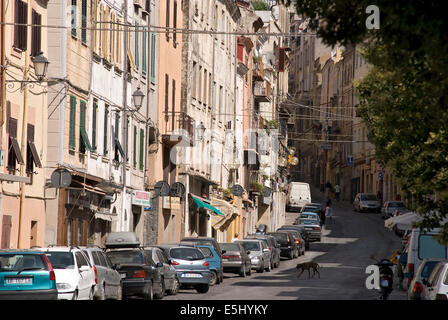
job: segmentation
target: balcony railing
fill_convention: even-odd
[[[270,102],[271,90],[270,84],[266,81],[256,81],[254,87],[254,95],[256,99],[262,102]]]
[[[164,117],[161,126],[161,132],[164,143],[171,144],[173,145],[183,141],[187,142],[189,145],[193,145],[194,141],[195,133],[194,119],[185,113],[183,112],[175,112],[173,113],[164,113]]]

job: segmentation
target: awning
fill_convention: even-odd
[[[216,230],[220,229],[219,230],[223,231],[228,228],[228,227],[233,220],[239,215],[238,210],[235,206],[228,202],[220,199],[212,198],[211,203],[214,207],[220,208],[218,209],[226,215],[223,217],[216,217],[216,218],[212,220],[212,227]]]
[[[213,206],[198,198],[199,197],[191,196],[198,207],[198,209],[203,208],[205,208],[213,212],[214,212],[215,215],[224,216],[225,216],[223,213]]]
[[[107,221],[112,221],[112,215],[97,213],[95,213],[95,219],[99,219]]]
[[[403,230],[412,229],[412,228],[414,224],[422,219],[423,218],[416,213],[414,212],[409,212],[404,214],[397,216],[392,217],[386,220],[385,221],[385,227],[386,227],[391,230],[396,226],[398,229]]]

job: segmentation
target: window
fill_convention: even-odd
[[[223,104],[223,87],[221,86],[219,86],[219,102],[218,117],[217,117],[221,122],[221,116]]]
[[[115,128],[114,135],[115,153],[114,160],[117,161],[119,161],[119,155],[120,153],[123,159],[125,158],[125,154],[123,149],[119,140],[119,131],[120,115],[118,110],[115,114]]]
[[[83,44],[87,44],[87,4],[87,0],[82,0],[82,18],[81,16],[82,22],[81,20],[82,25],[81,36],[81,40]]]
[[[87,108],[86,106],[86,102],[82,100],[80,100],[80,141],[79,150],[81,154],[85,154],[87,148],[90,152],[92,149],[86,130],[86,112]]]
[[[27,46],[27,26],[23,25],[14,25],[14,47],[21,50],[26,50]],[[27,24],[27,3],[20,0],[15,0],[14,21],[17,24]]]
[[[176,119],[175,110],[175,104],[176,86],[176,82],[173,78],[172,83],[172,127],[174,131],[175,125],[175,117]],[[180,121],[180,118],[179,119]]]
[[[28,124],[27,127],[27,155],[26,170],[29,174],[34,172],[34,165],[35,165],[41,169],[42,165],[37,152],[36,148],[34,144],[34,125]]]
[[[81,268],[83,266],[88,266],[88,264],[86,260],[81,252],[76,252],[75,255],[77,266],[79,268]]]
[[[75,150],[76,146],[76,135],[75,131],[76,119],[76,97],[72,95],[70,97],[70,111],[69,140],[69,149],[71,150]]]
[[[41,26],[40,28],[41,22],[41,15],[39,14],[34,10],[32,10],[32,22],[33,26],[32,28],[31,49],[31,56],[37,56],[41,51]]]
[[[9,118],[9,135],[8,158],[8,170],[15,170],[16,168],[16,162],[17,162],[23,166],[24,162],[17,140],[17,119],[11,118]]]
[[[169,105],[169,78],[168,74],[165,74],[165,120],[168,121]]]
[[[192,98],[195,99],[196,99],[197,78],[197,64],[194,60],[193,62],[192,72],[193,76],[192,91]]]
[[[419,259],[431,258],[438,259],[446,259],[447,247],[440,244],[437,241],[432,235],[425,235],[421,234],[419,238],[418,251],[418,255]]]
[[[97,135],[96,131],[97,123],[98,102],[97,99],[94,99],[93,101],[92,120],[92,151],[96,151],[97,149],[97,139],[96,135]]]
[[[77,28],[77,0],[72,0],[71,11],[71,34],[76,37],[77,33],[76,26]]]
[[[145,30],[142,34],[142,72],[145,76],[147,71],[146,68],[146,62],[147,58],[146,53],[147,32]]]
[[[127,163],[129,160],[129,153],[128,149],[129,141],[129,125],[130,123],[129,116],[126,116],[126,133],[125,131],[126,136],[125,139],[126,161]]]
[[[106,103],[105,107],[104,120],[104,137],[103,148],[103,152],[104,156],[107,156],[108,152],[108,129],[109,111],[109,107]]]

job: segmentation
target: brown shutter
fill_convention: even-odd
[[[285,48],[279,48],[279,57],[278,70],[279,72],[283,72],[285,71],[285,67],[286,53]]]
[[[32,31],[32,35],[31,52],[31,56],[35,56],[39,54],[41,51],[41,26],[40,28],[41,22],[41,15],[36,12],[35,10],[32,10],[32,26],[33,24]],[[40,26],[35,26],[35,25],[39,25]]]

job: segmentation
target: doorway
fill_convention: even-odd
[[[30,243],[30,247],[39,245],[37,243],[37,235],[38,225],[38,221],[31,221],[31,228]]]

